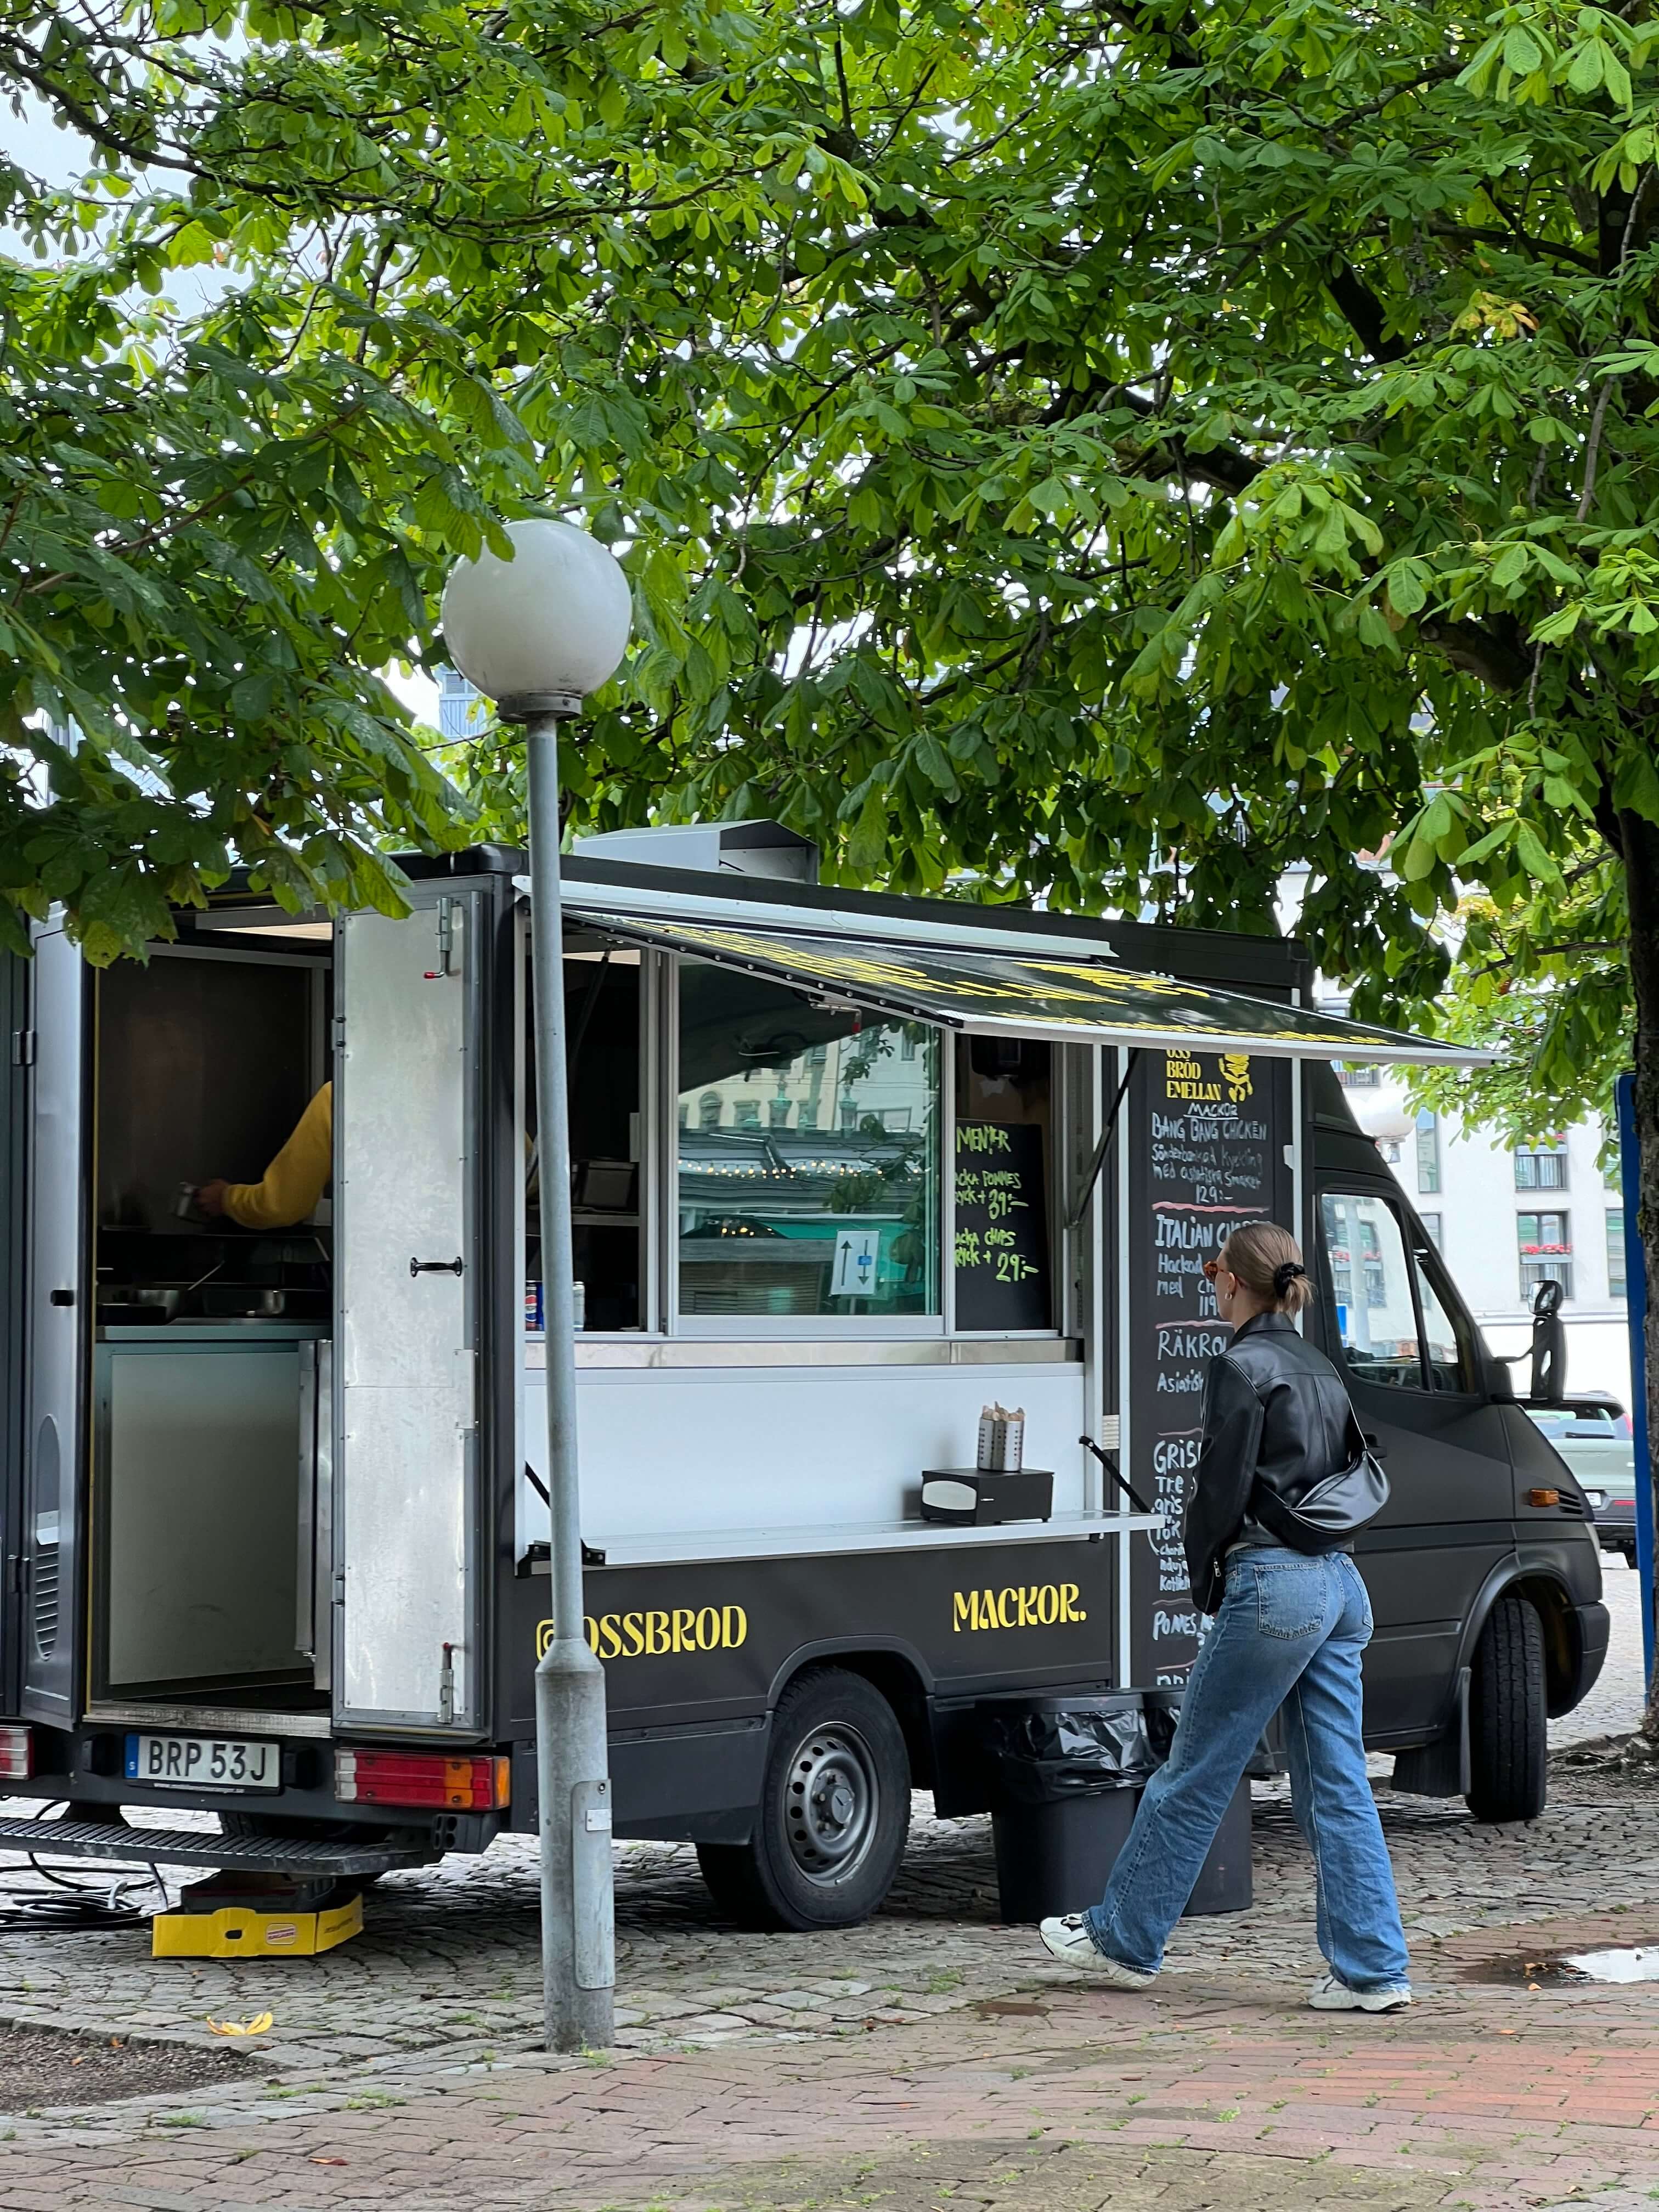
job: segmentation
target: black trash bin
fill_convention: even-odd
[[[1253,1901],[1250,1778],[1257,1771],[1273,1772],[1271,1760],[1264,1767],[1254,1758],[1228,1806],[1182,1917],[1196,1917],[1249,1910]],[[1148,1736],[1158,1764],[1168,1756],[1183,1693],[1179,1688],[1147,1691],[1142,1695]]]
[[[1029,1922],[1097,1904],[1131,1827],[1145,1783],[1166,1753],[1174,1719],[1168,1701],[1160,1700],[1151,1715],[1140,1692],[1044,1698],[1021,1693],[979,1701],[977,1711],[992,1776],[994,1835],[1001,1916],[1007,1922]],[[1190,1913],[1243,1910],[1250,1903],[1249,1792],[1245,1782],[1229,1808],[1187,1911]]]

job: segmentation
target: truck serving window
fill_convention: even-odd
[[[933,1027],[855,1010],[823,1008],[771,981],[686,958],[678,970],[678,1307],[684,1316],[896,1317],[939,1315],[939,1035]]]

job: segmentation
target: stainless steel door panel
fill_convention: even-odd
[[[26,1385],[22,1711],[27,1717],[60,1724],[76,1718],[84,1571],[79,1505],[88,1387],[85,1256],[88,1132],[83,1096],[88,969],[60,927],[40,933],[33,963],[31,1024],[34,1038],[28,1152],[28,1216],[25,1331]]]
[[[477,1467],[478,1012],[478,896],[416,889],[409,921],[358,913],[341,922],[337,1005],[341,1027],[336,1072],[336,1352],[335,1557],[340,1576],[332,1692],[339,1721],[470,1729],[477,1717],[477,1596],[474,1583]]]

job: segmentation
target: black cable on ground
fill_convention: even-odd
[[[0,1936],[131,1929],[143,1924],[144,1917],[136,1905],[121,1900],[112,1905],[98,1901],[90,1893],[74,1897],[52,1893],[10,1893],[0,1890]]]
[[[165,1886],[153,1867],[148,1873],[129,1874],[109,1870],[88,1881],[76,1881],[63,1869],[43,1863],[33,1852],[27,1854],[33,1875],[51,1887],[44,1892],[0,1880],[0,1934],[60,1932],[132,1928],[146,1917],[130,1893],[153,1889],[159,1893],[163,1910],[167,1899]]]

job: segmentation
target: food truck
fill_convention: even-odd
[[[566,861],[563,917],[586,1638],[605,1669],[616,1832],[694,1843],[716,1899],[754,1921],[800,1928],[853,1923],[879,1904],[902,1854],[913,1787],[955,1815],[991,1802],[977,1705],[993,1696],[1181,1685],[1200,1629],[1179,1547],[1207,1362],[1226,1340],[1202,1267],[1239,1222],[1295,1222],[1318,1280],[1308,1327],[1342,1364],[1395,1490],[1362,1554],[1379,1622],[1367,1673],[1367,1731],[1408,1787],[1469,1796],[1489,1818],[1534,1810],[1544,1719],[1585,1694],[1607,1644],[1596,1551],[1580,1494],[1492,1362],[1428,1237],[1346,1112],[1331,1063],[1444,1060],[1449,1049],[1319,1012],[1306,951],[1285,941],[822,887],[812,848],[777,825],[750,822],[598,837]],[[5,1573],[0,1673],[0,1775],[39,1814],[0,1820],[0,1847],[359,1877],[537,1827],[532,1674],[550,1622],[528,888],[522,854],[489,849],[407,862],[409,914],[289,915],[249,890],[229,890],[137,961],[94,972],[55,921],[8,971]],[[189,1192],[212,1177],[256,1182],[322,1084],[332,1082],[332,1184],[305,1219],[261,1231],[200,1217]],[[1024,1468],[1052,1478],[1036,1508],[957,1479],[952,1518],[923,1517],[924,1479],[973,1468],[986,1407],[1022,1414]],[[166,1825],[167,1809],[216,1812],[221,1832]]]

